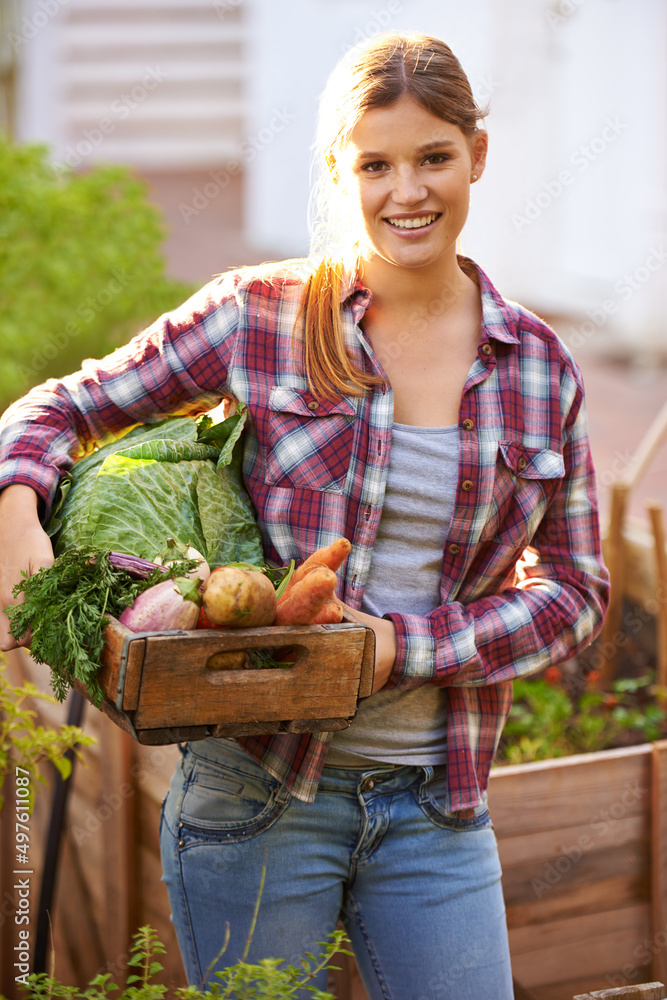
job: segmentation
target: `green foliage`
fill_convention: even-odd
[[[44,783],[45,779],[37,769],[37,764],[45,760],[50,760],[65,780],[71,771],[71,761],[63,755],[70,749],[77,753],[77,746],[89,745],[95,741],[76,726],[64,725],[55,730],[35,724],[37,713],[26,706],[27,699],[36,699],[56,704],[50,695],[40,692],[31,682],[26,682],[19,687],[11,684],[6,675],[7,660],[0,654],[0,810],[3,803],[1,792],[4,776],[18,767],[30,772],[31,776]],[[31,782],[29,786],[31,793],[33,787]]]
[[[24,601],[3,609],[10,622],[10,631],[17,641],[31,631],[31,654],[35,662],[49,664],[52,687],[58,701],[63,701],[75,678],[86,685],[91,700],[98,708],[102,701],[103,691],[97,678],[104,639],[104,630],[109,621],[108,615],[118,617],[143,592],[155,584],[182,574],[193,567],[193,561],[177,561],[167,568],[154,570],[147,579],[137,580],[126,570],[111,564],[108,551],[85,547],[74,546],[55,559],[54,563],[23,579],[13,590],[14,596],[23,593]]]
[[[317,957],[309,953],[302,961],[300,967],[286,964],[280,959],[267,958],[254,965],[243,960],[223,971],[215,974],[220,981],[207,988],[193,986],[177,988],[169,994],[176,1000],[274,1000],[302,997],[307,993],[316,1000],[335,1000],[334,996],[313,986],[312,981],[322,969],[329,966],[335,953],[351,954],[346,949],[347,938],[342,930],[335,930],[321,946],[323,952]],[[62,997],[71,1000],[159,1000],[168,996],[167,987],[153,980],[163,968],[156,956],[164,953],[165,949],[153,928],[146,926],[139,929],[134,936],[129,965],[134,971],[127,978],[127,983],[121,992],[108,973],[98,974],[83,991],[75,987],[64,986],[47,974],[30,975],[21,995],[27,1000],[49,1000]]]
[[[161,249],[165,233],[159,211],[147,201],[144,185],[123,166],[98,166],[82,175],[51,165],[45,145],[13,143],[0,134],[0,299],[4,305],[0,317],[0,411],[29,388],[49,377],[60,377],[80,368],[82,358],[106,354],[165,311],[179,305],[194,289],[166,277]]]
[[[568,690],[558,669],[549,667],[560,677],[519,679],[514,682],[514,703],[504,730],[497,763],[521,763],[601,750],[615,745],[633,733],[643,740],[652,741],[664,736],[667,715],[663,707],[652,700],[652,678],[650,674],[637,678],[622,678],[613,682],[610,692],[587,690],[575,698]]]

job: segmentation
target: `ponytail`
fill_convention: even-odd
[[[303,353],[306,377],[310,391],[314,396],[331,399],[343,395],[360,396],[373,387],[385,383],[382,377],[363,370],[352,360],[345,343],[341,314],[341,293],[343,286],[342,265],[325,256],[306,281],[299,315],[299,319],[303,318]]]

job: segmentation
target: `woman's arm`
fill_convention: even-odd
[[[0,492],[0,572],[0,650],[4,651],[21,646],[29,645],[30,639],[27,635],[18,644],[9,631],[9,622],[1,610],[16,602],[12,588],[22,580],[22,573],[30,575],[53,563],[53,552],[50,540],[42,528],[38,517],[38,495],[25,485],[12,485]]]
[[[388,687],[411,687],[428,682],[453,686],[485,685],[526,675],[571,657],[590,643],[602,627],[609,597],[609,579],[601,557],[595,480],[590,454],[582,396],[565,421],[563,457],[565,473],[562,484],[530,543],[538,557],[534,565],[523,565],[516,585],[469,602],[445,604],[426,616],[388,614],[396,629],[397,652]]]
[[[7,409],[0,422],[0,489],[16,482],[32,488],[42,501],[40,512],[43,524],[48,520],[58,483],[76,459],[137,424],[160,420],[168,416],[200,413],[217,405],[222,398],[234,333],[238,325],[238,303],[223,281],[207,285],[179,308],[163,316],[126,345],[100,361],[85,361],[80,372],[37,387]]]

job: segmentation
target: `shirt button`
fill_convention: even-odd
[[[490,344],[486,343],[484,344],[483,344],[481,349],[483,354],[489,357],[492,353],[492,348]]]
[[[474,428],[474,424],[473,419],[465,418],[462,423],[463,428],[468,431],[472,430]]]
[[[467,492],[471,490],[473,487],[473,482],[469,480],[466,480],[462,482],[461,486],[463,490]]]
[[[460,553],[460,547],[455,543],[453,543],[449,545],[449,552],[454,555],[456,555]]]
[[[523,471],[526,467],[527,465],[527,461],[525,457],[521,456],[518,460],[517,465],[519,470]]]
[[[319,403],[319,402],[315,400],[310,400],[312,401],[308,402],[307,406],[309,410],[314,411],[318,409],[320,404]]]

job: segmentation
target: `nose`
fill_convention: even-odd
[[[399,205],[411,206],[424,200],[427,195],[427,190],[424,184],[421,182],[417,172],[411,166],[405,166],[397,172],[394,193],[394,199]]]

